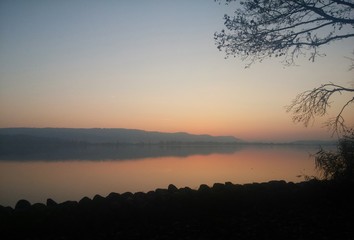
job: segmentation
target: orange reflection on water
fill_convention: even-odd
[[[266,147],[264,148],[248,148],[228,154],[193,155],[186,157],[169,157],[147,158],[140,160],[81,161],[45,162],[41,161],[23,162],[14,162],[6,161],[0,162],[0,205],[14,205],[18,199],[26,199],[32,202],[45,202],[47,198],[52,198],[56,201],[60,202],[68,200],[79,200],[85,196],[92,198],[96,193],[105,196],[111,192],[142,191],[146,192],[158,188],[165,188],[171,183],[179,187],[189,186],[194,189],[198,188],[201,183],[211,185],[216,182],[225,182],[229,181],[235,183],[262,182],[271,180],[302,181],[303,178],[296,177],[301,174],[315,175],[313,160],[309,158],[309,151],[292,148],[280,148]]]

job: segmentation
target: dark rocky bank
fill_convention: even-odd
[[[40,203],[32,204],[25,200],[20,200],[14,209],[0,206],[0,239],[53,239],[57,240],[76,239],[349,239],[354,239],[354,209],[353,184],[342,184],[326,181],[313,181],[294,184],[278,181],[240,185],[229,183],[222,184],[217,183],[210,187],[202,184],[198,190],[193,190],[187,187],[178,189],[172,184],[167,189],[159,189],[145,193],[112,193],[105,197],[97,195],[92,199],[85,197],[78,202],[72,200],[58,204],[54,200],[48,199],[46,205]]]

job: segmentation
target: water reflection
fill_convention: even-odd
[[[211,185],[216,182],[225,182],[230,181],[234,183],[261,182],[272,180],[300,181],[304,179],[296,176],[303,174],[315,175],[313,159],[308,154],[317,151],[317,147],[265,146],[229,146],[169,147],[161,148],[156,146],[139,148],[131,146],[131,148],[124,149],[120,148],[114,149],[87,149],[55,155],[12,156],[14,160],[9,159],[0,161],[0,205],[7,205],[14,206],[17,200],[25,198],[32,202],[45,202],[48,197],[60,202],[70,200],[80,200],[83,196],[93,197],[96,193],[105,196],[112,192],[132,192],[153,190],[157,188],[166,188],[171,182],[178,187],[185,187],[198,188],[201,183]],[[123,159],[134,159],[134,161],[116,161]]]
[[[47,146],[43,147],[39,145],[35,145],[21,148],[15,147],[0,149],[0,161],[51,161],[94,160],[135,160],[148,158],[167,157],[186,157],[194,155],[226,154],[230,154],[247,149],[290,149],[310,152],[318,148],[312,145],[262,144],[210,144],[192,145],[188,144],[184,145],[141,145],[137,144],[117,145],[104,144],[100,145],[85,145],[61,146]]]
[[[215,153],[226,154],[230,154],[245,148],[245,145],[122,145],[113,146],[111,145],[85,145],[83,146],[75,146],[57,147],[45,148],[37,147],[31,148],[11,149],[7,151],[0,151],[0,160],[5,161],[11,160],[22,161],[51,161],[82,160],[135,160],[147,158],[166,157],[185,157],[193,155],[207,155]]]

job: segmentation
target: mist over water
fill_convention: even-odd
[[[159,188],[166,188],[170,183],[180,187],[186,186],[196,189],[202,184],[208,184],[230,182],[239,184],[275,180],[281,180],[297,182],[304,180],[304,175],[315,176],[314,161],[309,155],[318,151],[318,146],[286,145],[242,145],[192,146],[133,146],[110,147],[106,146],[85,147],[66,149],[58,149],[45,152],[41,151],[34,151],[30,153],[0,156],[0,205],[7,206],[14,206],[19,199],[27,199],[32,203],[45,202],[47,198],[51,198],[58,202],[69,200],[79,200],[85,196],[92,197],[97,194],[105,196],[112,192],[124,193],[141,191],[145,192]]]

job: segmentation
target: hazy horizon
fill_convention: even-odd
[[[322,119],[316,119],[315,123],[307,128],[293,123],[285,108],[298,93],[313,88],[329,81],[345,85],[353,81],[352,73],[348,71],[350,63],[346,57],[352,57],[353,43],[350,39],[334,43],[321,49],[327,55],[311,63],[306,57],[297,59],[298,66],[285,67],[276,59],[267,60],[245,69],[245,63],[236,58],[225,59],[225,54],[216,48],[213,34],[224,28],[223,14],[233,12],[232,7],[216,3],[212,0],[178,1],[76,1],[0,1],[0,128],[20,127],[89,128],[121,128],[163,132],[187,132],[193,134],[208,134],[214,136],[232,136],[248,141],[332,140],[331,134],[321,123],[338,112],[345,98],[339,98],[334,102],[329,114]],[[352,105],[345,113],[347,124],[354,125]]]

